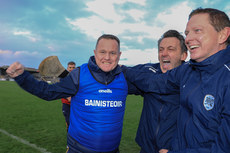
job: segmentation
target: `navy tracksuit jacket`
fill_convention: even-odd
[[[153,92],[145,92],[141,89],[146,88],[143,86],[139,86],[139,91],[135,92],[133,91],[134,94],[141,94],[143,97],[143,107],[139,125],[136,136],[136,140],[137,144],[141,147],[142,152],[151,153],[158,153],[160,149],[164,148],[165,149],[171,150],[172,137],[175,133],[176,129],[176,122],[177,116],[179,109],[179,93],[171,94],[157,94]],[[147,63],[149,64],[141,64],[133,67],[129,67],[132,71],[136,71],[144,73],[141,77],[146,78],[149,74],[153,75],[162,74],[159,63],[155,64]],[[127,68],[123,66],[123,71],[126,72]],[[132,76],[134,80],[136,76]],[[125,73],[126,76],[130,74]]]

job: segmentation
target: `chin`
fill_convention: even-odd
[[[101,69],[105,72],[108,72],[112,70],[113,69],[109,69],[105,68],[107,69]]]

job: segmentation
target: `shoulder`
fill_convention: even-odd
[[[140,64],[130,68],[133,70],[134,70],[146,72],[161,73],[160,66],[160,64],[158,63],[155,64],[149,63],[145,64]]]

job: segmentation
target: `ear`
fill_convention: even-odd
[[[187,52],[183,52],[181,55],[181,61],[185,61],[188,55],[188,53]]]
[[[119,55],[120,57],[122,53],[122,52],[120,50]]]
[[[120,58],[122,53],[123,52],[119,51],[118,56],[118,60],[120,60]]]
[[[220,31],[219,34],[219,42],[220,44],[224,44],[227,40],[230,35],[230,27],[226,27]]]

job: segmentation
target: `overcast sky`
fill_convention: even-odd
[[[157,41],[164,32],[170,29],[174,29],[184,33],[189,13],[194,9],[201,7],[205,8],[208,7],[220,9],[225,12],[230,16],[230,0],[0,0],[0,66],[9,65],[15,61],[19,61],[27,67],[37,68],[42,60],[47,56],[56,55],[65,67],[69,61],[75,61],[78,66],[89,61],[89,57],[92,56],[96,41],[99,36],[105,33],[113,34],[118,36],[121,42],[121,49],[122,53],[120,61],[120,64],[133,65],[151,62],[153,63],[158,62],[157,55]]]

